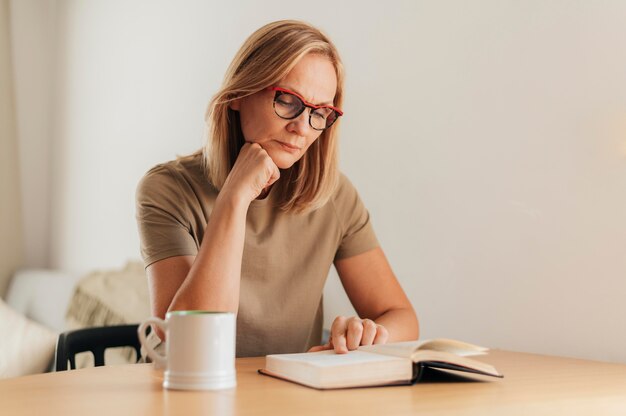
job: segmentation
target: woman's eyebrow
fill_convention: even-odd
[[[302,97],[304,98],[304,95],[301,93],[296,89],[290,86],[285,86],[281,88],[284,88],[290,90],[296,93]],[[320,103],[311,103],[318,106],[333,106],[333,101],[326,102]],[[305,98],[306,102],[310,102],[309,100]]]

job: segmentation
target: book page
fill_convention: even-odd
[[[425,341],[409,341],[405,342],[400,342],[385,344],[380,344],[365,346],[360,346],[357,351],[372,352],[370,353],[380,354],[399,357],[406,358],[410,358],[415,350],[416,351]]]
[[[400,342],[359,347],[358,350],[368,352],[406,358],[410,358],[416,350],[429,350],[447,352],[460,356],[468,356],[483,355],[487,353],[488,348],[483,347],[455,340],[439,338],[441,339]]]
[[[449,352],[461,356],[469,356],[484,355],[488,352],[488,348],[456,340],[439,338],[441,339],[425,340],[418,349],[423,350],[429,350]]]
[[[320,367],[328,367],[349,366],[374,362],[380,362],[393,361],[398,360],[394,357],[390,356],[383,356],[358,350],[350,352],[346,354],[337,354],[332,350],[312,353],[306,353],[271,355],[267,356],[286,361],[292,361]]]

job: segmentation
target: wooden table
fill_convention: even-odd
[[[479,358],[494,365],[505,374],[505,379],[486,382],[433,382],[408,386],[320,391],[257,374],[257,369],[263,366],[264,358],[237,359],[238,385],[235,389],[217,392],[170,391],[162,389],[162,372],[154,370],[151,364],[111,366],[29,376],[0,381],[0,415],[26,415],[212,415],[250,414],[261,415],[328,415],[332,414],[387,415],[417,414],[440,415],[626,415],[626,365],[494,350],[489,355]]]

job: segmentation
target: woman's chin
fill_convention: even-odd
[[[295,155],[285,154],[285,152],[277,151],[279,152],[269,151],[268,153],[271,158],[278,168],[283,170],[291,168],[299,159],[300,157]]]

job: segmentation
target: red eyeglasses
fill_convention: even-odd
[[[343,113],[340,109],[332,106],[311,104],[298,94],[290,90],[279,87],[269,87],[268,89],[276,92],[274,97],[273,106],[276,114],[283,119],[291,120],[299,116],[306,108],[310,108],[309,119],[309,123],[314,130],[322,131],[330,127]]]

